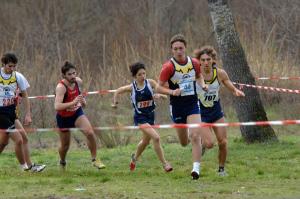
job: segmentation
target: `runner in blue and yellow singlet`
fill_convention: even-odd
[[[213,47],[209,46],[205,46],[200,49],[196,49],[194,52],[195,56],[200,62],[201,68],[203,72],[203,76],[206,84],[208,85],[208,89],[204,91],[201,87],[197,86],[197,92],[199,100],[200,106],[200,110],[202,122],[211,123],[224,123],[224,115],[221,106],[220,102],[219,93],[220,85],[222,84],[236,96],[246,96],[243,92],[235,87],[230,80],[227,74],[224,70],[217,67],[216,62],[216,58],[217,54]],[[218,175],[222,176],[226,175],[225,168],[225,163],[227,155],[227,135],[225,127],[212,127],[217,139],[219,148],[219,154],[218,156],[219,160],[219,164]]]

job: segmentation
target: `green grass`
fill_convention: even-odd
[[[128,168],[130,154],[135,150],[136,144],[112,149],[101,149],[99,154],[108,167],[103,170],[98,170],[92,167],[89,158],[89,152],[85,149],[72,148],[68,155],[68,166],[66,171],[62,171],[57,164],[58,160],[57,148],[45,149],[36,149],[32,151],[32,160],[47,164],[46,170],[41,173],[21,172],[16,161],[13,151],[9,148],[0,157],[0,188],[0,198],[129,198],[297,198],[300,194],[299,186],[300,182],[300,150],[300,140],[298,136],[289,135],[280,137],[281,142],[272,144],[257,144],[247,145],[238,137],[230,136],[229,145],[229,154],[227,164],[228,177],[219,177],[216,172],[217,166],[217,147],[207,152],[203,158],[201,177],[197,182],[190,179],[191,161],[191,146],[183,148],[178,144],[164,144],[165,156],[172,164],[175,170],[171,173],[165,173],[155,155],[151,145],[147,148],[138,164],[136,172],[130,172]]]

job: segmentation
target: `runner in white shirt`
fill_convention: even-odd
[[[31,162],[29,148],[28,140],[25,129],[23,128],[22,124],[18,118],[17,108],[18,104],[18,93],[19,91],[24,100],[26,112],[25,114],[24,125],[30,125],[32,121],[31,116],[29,99],[28,98],[27,90],[30,86],[26,78],[20,73],[15,71],[18,60],[14,54],[10,53],[6,53],[1,59],[3,67],[1,68],[0,75],[0,116],[1,120],[0,125],[0,129],[13,129],[15,128],[19,130],[13,133],[8,133],[0,132],[0,154],[8,143],[9,137],[17,137],[16,144],[19,143],[22,149],[16,149],[17,157],[22,155],[21,161],[22,169],[26,170],[30,170],[34,172],[40,172],[47,166],[43,165],[39,165]],[[22,163],[24,159],[24,163]]]

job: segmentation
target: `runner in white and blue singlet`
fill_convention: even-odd
[[[149,82],[150,81],[146,79],[144,82],[144,87],[140,89],[137,86],[137,82],[133,81],[132,85],[131,100],[132,103],[134,108],[134,124],[136,125],[140,124],[149,123],[150,125],[154,125],[154,118],[155,102],[153,96],[154,95],[153,90]]]
[[[15,103],[18,87],[21,91],[26,92],[26,86],[25,81],[22,75],[14,70],[17,64],[18,60],[16,56],[12,53],[5,53],[1,59],[2,65],[0,73],[0,147],[0,154],[8,142],[8,138],[11,138],[15,143],[15,150],[16,156],[20,164],[21,170],[29,170],[28,166],[25,159],[24,152],[24,145],[22,137],[19,130],[15,129],[15,120],[17,119],[16,110],[16,103]]]
[[[131,100],[134,110],[134,121],[135,125],[142,125],[141,131],[143,132],[143,136],[137,147],[136,153],[131,155],[130,169],[131,171],[135,170],[136,162],[152,139],[153,143],[154,149],[166,172],[169,172],[173,170],[172,166],[165,159],[163,150],[160,143],[160,137],[156,130],[149,125],[154,125],[154,116],[155,104],[154,99],[161,96],[158,94],[154,94],[153,90],[158,93],[171,95],[176,96],[180,95],[180,89],[172,90],[159,86],[157,82],[152,79],[146,79],[146,73],[145,66],[142,62],[138,62],[130,65],[130,70],[134,79],[133,83],[121,87],[117,89],[114,95],[112,107],[116,108],[118,103],[117,98],[119,94],[127,92],[131,94]]]
[[[220,83],[217,76],[218,70],[215,64],[212,68],[212,72],[213,76],[210,80],[205,80],[205,82],[208,86],[208,90],[206,91],[199,87],[197,87],[198,99],[199,97],[200,110],[201,118],[202,122],[211,123],[212,123],[218,120],[224,116],[221,106],[220,101],[219,95]]]

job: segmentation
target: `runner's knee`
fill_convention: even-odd
[[[193,143],[199,143],[201,141],[201,137],[198,133],[194,132],[193,131],[190,135],[190,138]]]
[[[152,139],[154,143],[159,143],[160,141],[160,136],[158,134],[156,137],[155,135]]]
[[[222,139],[222,140],[218,142],[219,147],[226,147],[227,145],[227,139]]]
[[[61,145],[60,149],[64,151],[68,151],[69,147],[70,147],[70,143],[65,143]]]
[[[8,145],[8,141],[7,141],[3,143],[0,143],[0,152],[2,152],[4,148]]]
[[[142,139],[141,142],[142,145],[146,146],[150,144],[150,140],[148,139]]]
[[[93,129],[86,129],[88,130],[84,130],[84,133],[88,139],[93,139],[94,137],[94,133]]]
[[[28,138],[25,131],[24,131],[20,134],[22,134],[23,144],[27,144],[28,142]],[[23,135],[23,133],[24,133],[24,134]]]
[[[207,141],[203,143],[205,147],[205,148],[210,149],[214,147],[214,143],[209,141],[210,142]]]
[[[15,142],[16,147],[17,146],[19,146],[23,145],[23,139],[17,139]]]

